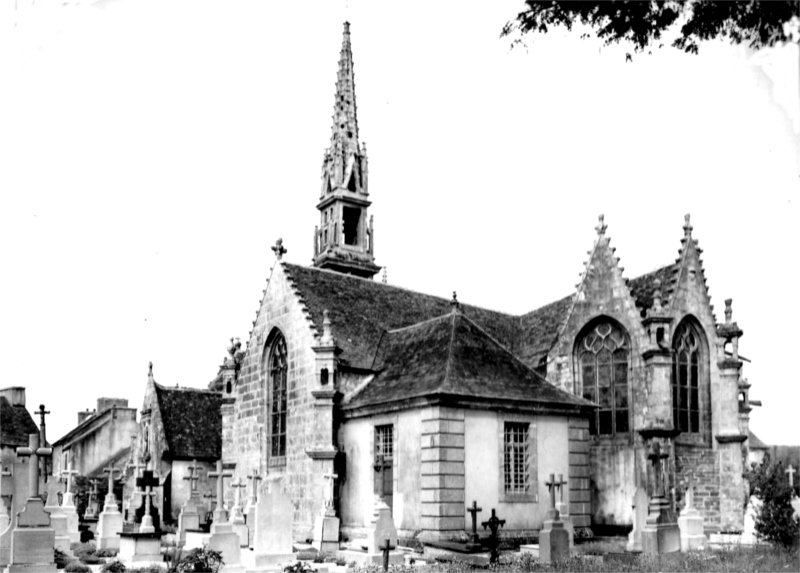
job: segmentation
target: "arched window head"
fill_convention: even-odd
[[[629,405],[628,382],[630,347],[626,333],[618,324],[605,319],[596,323],[583,332],[577,343],[577,354],[578,374],[582,387],[582,394],[585,399],[598,403],[600,407],[590,419],[590,433],[594,435],[611,435],[629,431]]]
[[[287,384],[288,366],[286,342],[282,334],[278,334],[273,341],[270,348],[267,365],[269,397],[268,403],[269,413],[269,449],[271,457],[282,457],[286,455],[287,401]]]
[[[700,429],[700,419],[699,390],[704,362],[702,338],[698,331],[688,322],[684,321],[678,327],[673,338],[673,346],[674,350],[672,376],[673,420],[674,428],[685,433],[698,433]]]

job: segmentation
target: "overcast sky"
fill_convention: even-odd
[[[703,44],[697,57],[666,48],[625,61],[626,46],[606,47],[557,30],[515,50],[498,33],[523,2],[287,2],[175,0],[58,1],[2,0],[0,43],[0,157],[2,280],[0,343],[7,370],[3,386],[26,385],[31,410],[43,402],[50,410],[48,437],[53,441],[76,425],[76,411],[94,407],[98,396],[124,397],[140,409],[150,360],[159,384],[204,387],[216,374],[231,336],[247,339],[274,257],[269,247],[282,236],[291,263],[310,264],[323,150],[328,144],[343,20],[351,21],[360,138],[368,144],[376,262],[387,267],[389,283],[436,295],[512,313],[524,313],[573,292],[594,239],[598,213],[605,214],[608,233],[629,279],[676,260],[685,213],[691,213],[717,318],[723,321],[724,298],[733,298],[733,316],[745,333],[740,345],[753,398],[765,403],[752,414],[751,427],[766,443],[800,443],[795,417],[800,396],[794,329],[800,321],[796,297],[800,136],[796,45],[759,55],[721,43]]]

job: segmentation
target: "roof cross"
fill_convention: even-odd
[[[283,246],[283,242],[282,238],[278,238],[275,245],[271,247],[275,254],[277,259],[281,261],[283,254],[289,251]]]

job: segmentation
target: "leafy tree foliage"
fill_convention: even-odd
[[[663,47],[662,35],[676,23],[681,23],[678,36],[671,45],[688,53],[697,53],[699,41],[721,38],[736,44],[746,42],[752,48],[756,49],[791,40],[783,26],[795,16],[800,16],[800,2],[795,0],[771,1],[750,0],[746,1],[676,0],[627,1],[617,0],[574,1],[564,0],[543,1],[525,0],[526,9],[505,25],[501,35],[505,37],[519,32],[521,36],[546,32],[555,26],[563,26],[570,30],[575,23],[589,25],[605,45],[624,41],[632,43],[635,51],[641,52],[654,46]]]
[[[786,547],[796,547],[800,542],[800,519],[793,517],[794,509],[791,504],[794,492],[790,485],[782,462],[773,463],[770,457],[767,453],[760,465],[753,464],[751,470],[744,475],[750,484],[751,493],[762,500],[762,504],[756,513],[755,527],[757,536],[765,540]]]

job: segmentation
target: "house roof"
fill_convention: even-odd
[[[388,332],[381,342],[374,366],[379,372],[372,381],[359,391],[342,407],[346,410],[430,396],[444,396],[508,401],[517,403],[558,405],[572,407],[591,407],[592,403],[556,388],[534,372],[470,318],[459,312],[451,313],[405,328]]]
[[[538,366],[545,360],[548,353],[557,340],[559,328],[569,313],[574,296],[570,295],[525,314],[519,317],[519,336],[515,349],[519,357],[527,364],[534,368]]]
[[[39,429],[29,412],[24,406],[12,406],[10,402],[4,396],[0,396],[0,434],[0,445],[4,447],[24,447],[29,445],[29,434],[39,433]]]
[[[97,414],[93,415],[89,417],[62,437],[52,444],[55,446],[66,445],[72,442],[76,437],[81,436],[92,427],[91,431],[95,431],[114,415],[115,410],[135,410],[135,408],[113,406]]]
[[[169,454],[172,459],[219,459],[221,455],[222,424],[220,407],[222,402],[222,395],[215,392],[190,388],[166,387],[154,383],[157,402],[163,424]]]

